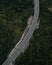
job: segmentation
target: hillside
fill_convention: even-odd
[[[40,25],[39,29],[36,30],[33,35],[29,43],[30,43],[29,47],[27,49],[24,53],[25,54],[20,54],[20,55],[16,60],[16,62],[14,62],[14,65],[52,65],[52,10],[51,12],[48,8],[52,7],[52,0],[40,0]]]
[[[33,0],[0,0],[0,65],[5,61],[3,60],[7,60],[5,59],[9,56],[8,55],[13,48],[20,39],[25,28],[27,24],[27,21],[29,16],[34,14],[34,10],[33,7],[34,9]]]

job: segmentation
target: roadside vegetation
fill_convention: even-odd
[[[33,36],[30,41],[30,44],[26,51],[22,54],[22,52],[20,55],[16,60],[14,64],[15,65],[52,65],[52,11],[51,11],[47,8],[52,7],[52,0],[39,0],[40,2],[40,25],[39,29],[38,29],[34,32]]]
[[[8,56],[8,55],[13,48],[20,39],[23,32],[27,24],[28,17],[34,14],[34,9],[33,0],[0,0],[0,65],[2,65],[2,64],[6,59]]]

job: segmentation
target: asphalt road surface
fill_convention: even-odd
[[[34,6],[35,4],[34,9],[34,14],[31,26],[28,31],[26,35],[23,39],[23,41],[21,41],[19,45],[16,47],[14,47],[13,52],[11,50],[12,54],[11,52],[8,57],[4,62],[2,65],[9,65],[14,61],[16,61],[14,60],[18,57],[16,56],[19,56],[20,53],[25,51],[25,50],[29,44],[30,43],[28,43],[33,34],[34,30],[36,30],[36,25],[38,20],[39,14],[39,0],[34,0]]]

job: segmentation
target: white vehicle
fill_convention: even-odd
[[[30,16],[28,20],[27,25],[31,25],[32,23],[33,16]]]

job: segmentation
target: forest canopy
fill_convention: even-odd
[[[33,0],[0,0],[0,65],[5,61],[3,60],[7,60],[5,59],[9,56],[8,55],[13,48],[20,39],[20,37],[21,37],[24,30],[27,24],[28,17],[34,14],[34,9]]]

